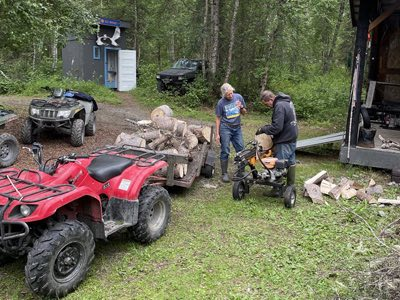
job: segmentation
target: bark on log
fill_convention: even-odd
[[[147,142],[152,141],[156,139],[161,137],[161,132],[158,128],[158,130],[149,131],[141,133],[140,136],[141,137],[147,141]]]
[[[164,116],[166,117],[158,117],[153,119],[153,121],[156,125],[157,127],[161,129],[166,130],[173,132],[175,132],[175,131],[177,127],[178,120],[175,118]]]
[[[177,178],[182,178],[186,175],[185,170],[185,164],[175,164],[174,169],[174,177]],[[170,149],[166,149],[162,151],[161,152],[161,153],[170,154],[178,154],[178,150],[177,149],[169,148]]]
[[[152,142],[147,145],[150,149],[156,149],[156,147],[163,143],[164,143],[169,140],[171,136],[167,134],[168,135],[161,136],[161,137],[157,139],[152,141]]]
[[[188,128],[193,134],[195,134],[198,139],[199,142],[202,143],[206,142],[209,143],[211,142],[211,131],[212,131],[210,126],[193,125],[189,125]]]
[[[313,203],[318,204],[322,204],[326,203],[324,202],[322,194],[318,185],[314,184],[308,184],[304,186],[307,194],[311,199]]]
[[[173,116],[173,112],[171,108],[167,105],[162,105],[154,109],[151,113],[151,120],[155,121],[154,120],[155,118],[164,117],[171,117]]]
[[[337,185],[334,184],[326,180],[322,180],[320,186],[321,193],[324,194],[328,195],[331,190],[337,186]]]
[[[146,145],[146,140],[135,134],[129,134],[122,132],[122,133],[118,135],[114,144],[118,146],[127,145],[137,147],[145,147]]]
[[[185,146],[190,150],[194,149],[198,144],[198,140],[197,138],[192,132],[188,131],[187,132],[185,136]]]

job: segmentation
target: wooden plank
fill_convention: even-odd
[[[371,31],[381,23],[389,17],[399,8],[400,8],[400,3],[396,3],[387,10],[385,11],[372,22],[370,24],[368,29],[369,33]]]
[[[378,203],[383,204],[399,205],[400,205],[400,200],[392,199],[378,198]]]
[[[369,83],[369,85],[367,97],[365,107],[367,108],[371,108],[373,99],[374,97],[376,85],[377,82],[372,80]]]

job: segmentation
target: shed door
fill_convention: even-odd
[[[128,91],[136,88],[136,50],[119,50],[118,61],[118,85],[117,89],[120,91]]]
[[[117,88],[117,81],[116,81],[118,70],[117,62],[118,50],[116,49],[109,48],[105,48],[105,54],[104,52],[105,58],[104,66],[105,74],[105,86],[109,88]]]

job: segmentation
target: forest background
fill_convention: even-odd
[[[28,0],[0,0],[0,31],[2,35],[0,47],[0,94],[31,94],[42,85],[59,84],[67,79],[61,77],[61,50],[70,34],[82,38],[89,32],[95,32],[98,18],[105,17],[127,21],[132,25],[127,32],[127,49],[136,49],[139,78],[139,92],[146,97],[163,97],[155,93],[155,73],[169,66],[180,57],[203,59],[207,61],[209,66],[204,75],[184,96],[176,96],[168,99],[190,109],[202,106],[212,107],[218,98],[218,86],[228,80],[245,98],[249,106],[255,110],[263,111],[258,101],[260,92],[265,88],[287,93],[295,100],[298,118],[316,121],[327,121],[327,115],[330,122],[343,123],[348,99],[354,32],[351,22],[348,1],[344,0],[196,0],[124,0],[102,1],[54,0],[50,1]],[[84,90],[95,95],[102,91],[95,85]],[[62,84],[75,85],[70,82]]]

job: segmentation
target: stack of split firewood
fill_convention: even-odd
[[[195,152],[199,150],[200,145],[205,142],[210,143],[212,136],[212,126],[188,124],[184,121],[173,117],[173,112],[170,107],[166,105],[162,105],[153,110],[150,116],[150,120],[137,120],[125,119],[129,122],[134,125],[135,129],[133,133],[126,133],[122,132],[115,141],[115,145],[127,145],[137,147],[141,147],[157,151],[161,153],[170,154],[178,154],[187,156],[190,158]],[[187,164],[176,164],[174,171],[175,178],[181,178],[185,176],[187,172]]]
[[[334,178],[329,177],[327,171],[321,171],[313,177],[305,181],[304,186],[304,196],[311,198],[312,202],[318,204],[326,204],[323,195],[326,195],[338,201],[340,198],[347,199],[355,198],[360,200],[367,201],[371,204],[385,204],[400,205],[400,201],[399,197],[396,199],[387,199],[379,197],[383,194],[383,187],[375,182],[373,179],[370,180],[367,187],[347,178],[343,177],[336,184]]]

